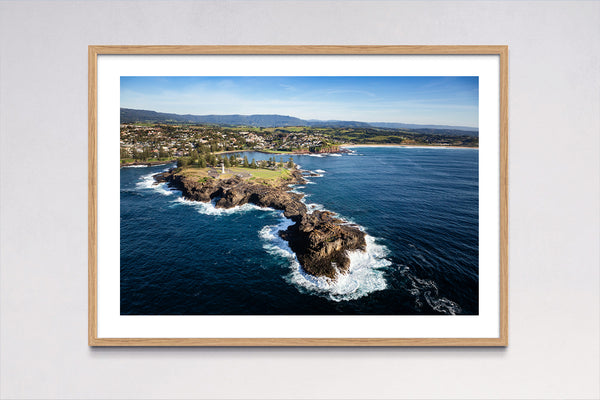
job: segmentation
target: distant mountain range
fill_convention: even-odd
[[[120,123],[144,122],[149,123],[185,123],[208,124],[236,126],[242,125],[260,127],[275,127],[298,126],[349,128],[372,128],[395,129],[403,129],[429,132],[437,130],[446,134],[478,136],[478,128],[459,126],[435,125],[427,125],[396,123],[378,122],[371,123],[356,121],[324,120],[306,120],[289,116],[269,114],[241,115],[237,114],[231,115],[200,115],[164,113],[154,111],[120,108]]]

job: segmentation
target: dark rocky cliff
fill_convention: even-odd
[[[289,192],[288,183],[304,183],[301,172],[297,170],[292,172],[292,180],[275,187],[248,181],[238,177],[223,180],[209,179],[201,182],[172,170],[155,176],[157,182],[167,182],[170,186],[182,191],[183,196],[190,200],[205,202],[216,199],[216,208],[230,208],[248,203],[283,211],[285,217],[290,218],[294,223],[285,231],[281,232],[280,236],[289,243],[290,247],[295,253],[304,271],[314,276],[336,279],[338,275],[346,273],[351,265],[346,251],[359,250],[366,250],[365,234],[359,228],[334,217],[332,213],[327,211],[315,211],[310,214],[302,200],[303,195]]]

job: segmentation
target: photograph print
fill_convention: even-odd
[[[479,315],[479,81],[478,76],[120,76],[120,314],[130,316],[149,315]]]

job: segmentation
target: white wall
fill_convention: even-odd
[[[421,2],[214,1],[148,2],[9,1],[0,3],[0,119],[1,147],[0,394],[2,398],[308,398],[600,398],[599,368],[600,118],[600,2],[437,1]],[[507,349],[455,348],[310,349],[87,348],[87,48],[88,44],[509,44],[510,52],[510,343]]]

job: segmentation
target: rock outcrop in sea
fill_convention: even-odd
[[[216,200],[215,207],[220,208],[230,208],[248,203],[283,211],[284,216],[295,222],[286,231],[280,232],[280,236],[289,243],[304,271],[316,277],[326,277],[334,280],[341,274],[345,274],[351,265],[347,252],[355,250],[366,251],[365,233],[357,227],[337,218],[329,211],[314,211],[310,214],[302,200],[303,194],[290,192],[289,184],[299,184],[305,182],[299,170],[292,170],[291,179],[276,186],[271,186],[260,183],[251,182],[240,177],[234,177],[227,179],[206,179],[202,181],[173,170],[155,175],[156,182],[167,182],[171,186],[181,191],[184,198],[195,201],[207,202]]]

